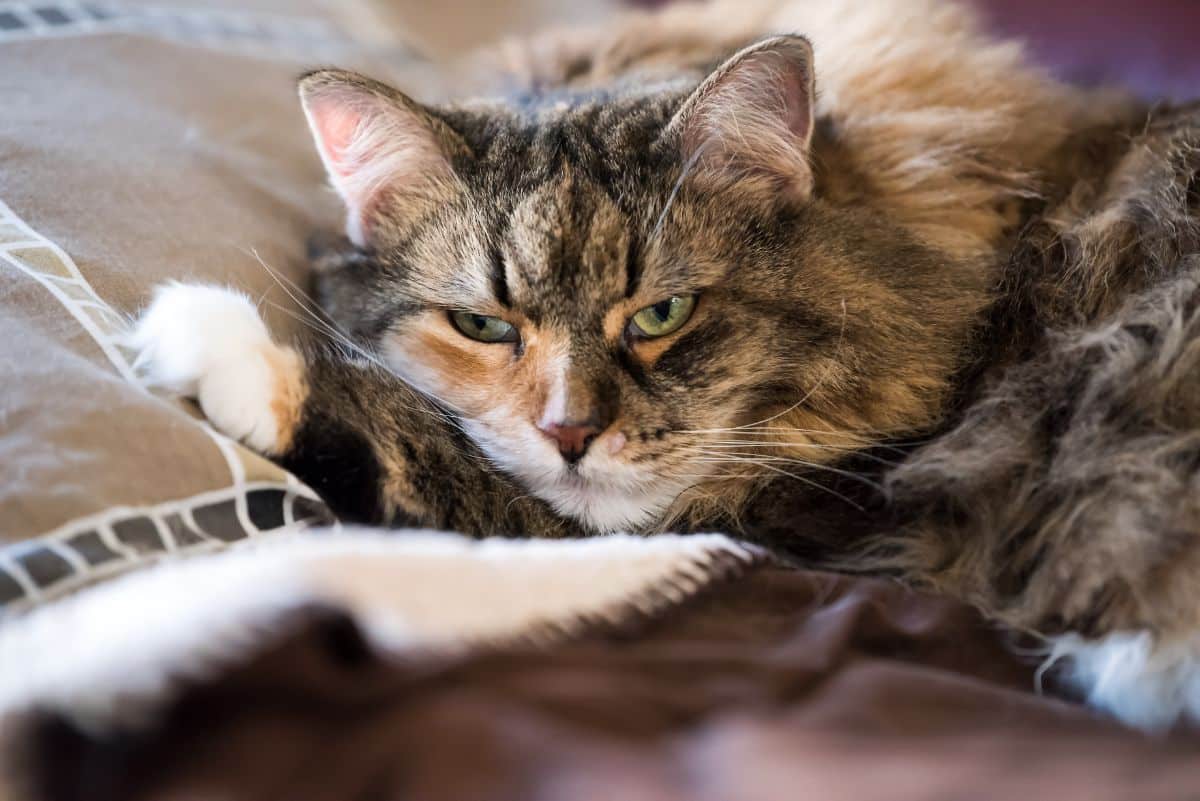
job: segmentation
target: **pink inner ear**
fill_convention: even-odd
[[[330,171],[341,177],[346,177],[353,171],[354,165],[348,163],[347,154],[362,121],[362,114],[347,103],[332,99],[316,100],[309,108],[317,134],[323,157]]]
[[[695,158],[713,173],[731,180],[740,180],[754,176],[767,177],[801,197],[807,197],[812,187],[812,172],[808,162],[808,150],[812,128],[812,83],[806,47],[781,52],[774,48],[747,54],[718,76],[699,98],[683,130],[683,152],[688,159]]]
[[[789,130],[799,139],[805,142],[808,138],[811,121],[811,112],[810,105],[813,99],[808,96],[810,90],[805,74],[792,71],[785,74],[780,81],[785,107],[783,120]]]
[[[303,102],[316,145],[331,182],[347,208],[347,234],[360,245],[367,237],[380,203],[390,195],[408,191],[418,195],[449,173],[449,166],[427,121],[420,111],[399,100],[370,89],[343,83],[303,89]]]
[[[802,142],[807,142],[811,120],[811,101],[808,76],[802,66],[790,61],[782,54],[769,51],[748,56],[743,63],[736,66],[724,90],[726,105],[736,127],[740,109],[743,115],[747,113],[761,125],[776,126],[776,132],[788,131]]]

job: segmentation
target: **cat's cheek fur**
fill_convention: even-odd
[[[1200,631],[1189,638],[1158,642],[1149,631],[1121,631],[1090,641],[1072,633],[1053,638],[1046,666],[1060,670],[1063,680],[1082,694],[1090,706],[1105,711],[1129,725],[1150,731],[1164,731],[1184,719],[1192,726],[1200,725]]]
[[[301,356],[291,349],[274,343],[253,302],[244,294],[227,288],[173,283],[160,288],[125,340],[138,354],[136,365],[147,385],[161,388],[198,401],[206,416],[219,431],[271,456],[286,451],[300,420],[307,389]]]
[[[534,420],[544,403],[545,391],[538,391],[548,385],[546,357],[541,348],[531,348],[515,365],[512,346],[506,343],[488,344],[468,342],[462,334],[451,330],[445,321],[428,318],[410,321],[382,340],[380,351],[387,365],[412,386],[452,408],[463,418],[480,417],[503,405],[511,420]]]

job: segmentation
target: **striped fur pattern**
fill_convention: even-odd
[[[511,68],[505,95],[436,108],[361,76],[329,69],[305,77],[300,89],[319,149],[349,212],[348,234],[362,253],[320,276],[320,298],[329,315],[405,381],[450,413],[486,459],[585,530],[654,529],[736,514],[747,498],[778,476],[816,470],[872,443],[925,430],[942,415],[995,279],[995,253],[1014,229],[1016,204],[1036,192],[1040,166],[1084,114],[1084,103],[1023,65],[1014,47],[985,40],[958,6],[925,3],[896,17],[896,3],[825,3],[710,5],[622,19],[594,32],[537,39],[498,57]],[[679,331],[657,340],[629,336],[632,315],[671,296],[697,298],[694,314]],[[447,316],[457,310],[502,319],[520,333],[515,342],[483,344],[462,336]],[[538,421],[594,426],[596,443],[578,464],[566,464]]]
[[[998,620],[1043,637],[1092,701],[1142,725],[1165,725],[1200,708],[1200,515],[1195,504],[1197,302],[1200,277],[1200,119],[1195,108],[1146,110],[1113,95],[1065,88],[1024,64],[1018,47],[984,38],[966,8],[942,0],[750,0],[627,15],[595,30],[553,32],[495,50],[484,63],[494,90],[487,98],[431,107],[355,73],[322,69],[300,83],[317,146],[348,209],[348,238],[317,249],[317,293],[336,344],[276,354],[269,362],[304,374],[275,383],[304,391],[275,413],[279,446],[265,447],[351,520],[450,527],[477,535],[569,536],[627,530],[728,530],[801,560],[855,571],[880,571],[973,601]],[[694,312],[678,329],[655,339],[632,334],[631,319],[669,297],[695,298]],[[455,326],[456,311],[502,321],[517,334],[497,342],[477,342]],[[589,431],[582,458],[567,458],[555,431]]]

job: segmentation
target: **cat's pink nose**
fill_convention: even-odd
[[[568,464],[573,464],[583,457],[590,445],[602,431],[601,427],[591,422],[575,423],[569,421],[562,424],[549,424],[541,428],[546,435],[555,441],[562,456]]]

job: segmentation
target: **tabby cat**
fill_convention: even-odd
[[[296,472],[346,520],[455,529],[477,535],[567,537],[618,531],[726,530],[808,563],[885,572],[974,602],[999,620],[1040,637],[1091,701],[1138,725],[1159,726],[1200,713],[1200,368],[1197,313],[1200,114],[1186,108],[1148,111],[1118,97],[1061,86],[1025,63],[1018,47],[986,38],[967,9],[941,0],[726,2],[624,16],[595,31],[552,32],[493,52],[487,74],[504,78],[485,98],[432,107],[361,75],[328,68],[303,76],[299,93],[321,158],[346,208],[346,240],[317,254],[316,288],[332,343],[274,344],[249,299],[227,289],[177,285],[159,291],[134,333],[151,381],[197,399],[213,424]]]

